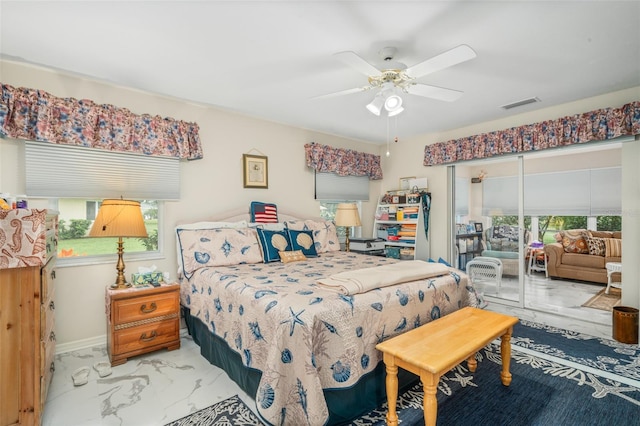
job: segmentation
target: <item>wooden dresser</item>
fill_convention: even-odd
[[[20,424],[29,426],[40,424],[48,390],[54,370],[55,340],[54,323],[55,268],[57,245],[57,212],[34,209],[16,209],[12,210],[0,210],[0,426]]]
[[[107,341],[109,358],[112,366],[125,363],[127,358],[165,348],[169,350],[178,349],[180,345],[179,300],[180,286],[176,283],[162,285],[158,287],[133,287],[122,290],[107,288],[106,292],[107,314]]]

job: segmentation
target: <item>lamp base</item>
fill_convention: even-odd
[[[123,259],[124,250],[122,237],[119,237],[118,242],[118,260],[116,268],[117,270],[117,277],[115,283],[111,285],[110,289],[120,290],[130,288],[131,284],[127,282],[124,274],[125,266]]]
[[[349,237],[350,229],[347,228],[346,238],[345,243],[345,250],[346,252],[350,252],[350,239]]]

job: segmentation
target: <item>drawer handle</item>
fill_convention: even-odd
[[[140,308],[141,313],[147,314],[153,312],[157,309],[157,306],[155,302],[152,302],[149,308],[148,309],[146,304],[143,304]]]
[[[146,336],[146,332],[141,335],[139,340],[143,342],[149,342],[153,340],[157,337],[157,334],[155,330],[150,333],[149,337]]]
[[[56,341],[56,337],[55,332],[51,331],[53,332],[50,332],[49,340],[52,341]]]
[[[55,279],[56,277],[56,271],[54,270],[52,270],[50,276],[51,274],[51,279]]]
[[[53,372],[51,373],[55,372],[55,366],[54,362],[51,362],[50,368],[50,372]]]
[[[55,310],[55,306],[54,301],[51,301],[49,305],[49,309],[51,310]]]

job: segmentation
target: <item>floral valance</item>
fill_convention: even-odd
[[[625,135],[635,135],[640,134],[640,101],[636,101],[617,108],[607,108],[561,118],[463,138],[425,146],[423,165],[432,166],[468,160],[487,158],[501,155],[535,151],[595,141],[601,141],[613,139]]]
[[[318,172],[335,173],[341,176],[367,176],[372,180],[381,180],[383,176],[381,167],[380,156],[348,149],[336,148],[329,146],[315,143],[305,144],[306,165],[314,169]]]
[[[106,104],[99,105],[90,100],[79,100],[72,98],[59,98],[40,90],[25,88],[17,88],[1,83],[0,112],[0,136],[26,140],[30,140],[103,149],[112,151],[136,153],[155,156],[168,156],[191,160],[203,158],[198,124],[143,114],[135,114],[126,109]]]

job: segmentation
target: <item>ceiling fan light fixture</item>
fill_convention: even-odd
[[[389,96],[385,99],[384,105],[385,109],[390,113],[394,112],[397,110],[402,109],[402,99],[399,95],[393,94]],[[395,115],[400,112],[397,112]]]
[[[384,105],[385,101],[381,95],[382,94],[377,94],[371,103],[369,103],[366,107],[371,113],[377,116],[379,116]]]
[[[395,116],[399,114],[404,111],[404,108],[400,106],[401,107],[394,109],[396,110],[390,111],[388,112],[388,116],[391,117]]]

